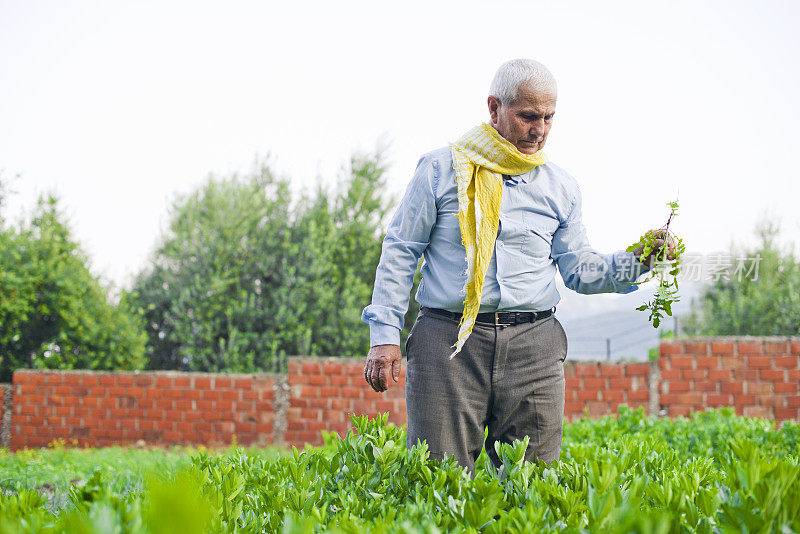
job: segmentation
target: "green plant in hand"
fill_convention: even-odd
[[[683,241],[672,233],[669,228],[672,220],[678,213],[678,200],[668,203],[670,214],[666,224],[657,230],[648,230],[638,241],[627,248],[627,252],[634,252],[641,262],[651,265],[650,276],[640,282],[632,282],[637,285],[642,284],[654,279],[658,279],[658,285],[653,299],[645,304],[635,308],[640,311],[650,311],[649,319],[654,327],[658,327],[664,315],[672,316],[671,305],[679,300],[677,276],[681,268],[681,255],[685,249]]]

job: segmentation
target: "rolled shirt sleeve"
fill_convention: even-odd
[[[387,344],[400,345],[400,332],[403,326],[418,261],[429,242],[432,229],[437,220],[436,191],[438,177],[430,156],[425,154],[419,161],[416,170],[390,223],[382,245],[381,257],[377,269],[372,301],[362,312],[362,320],[370,325],[370,346]]]
[[[634,253],[621,250],[608,254],[602,254],[592,249],[588,240],[585,227],[582,222],[582,200],[580,189],[576,187],[576,193],[572,209],[567,218],[559,226],[553,236],[552,257],[556,263],[566,286],[580,294],[617,293],[626,294],[638,289],[637,285],[630,284],[650,268],[636,259]]]

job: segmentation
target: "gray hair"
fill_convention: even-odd
[[[491,84],[489,95],[495,97],[502,103],[510,104],[516,101],[520,87],[525,86],[536,93],[555,96],[557,92],[556,81],[552,74],[543,64],[531,59],[515,59],[503,63],[497,71]]]

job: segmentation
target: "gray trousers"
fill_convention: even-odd
[[[484,429],[489,429],[485,445],[487,452],[496,466],[501,465],[493,447],[496,441],[509,443],[528,435],[530,439],[526,454],[527,461],[540,460],[549,463],[558,458],[561,446],[565,386],[563,364],[567,349],[567,339],[561,324],[553,316],[513,326],[499,326],[477,323],[461,351],[452,360],[448,360],[457,337],[458,321],[426,311],[423,307],[406,342],[407,366],[406,374],[407,444],[409,449],[419,441],[426,441],[432,458],[441,458],[445,455],[452,455],[459,464],[474,472],[474,463],[484,445]]]

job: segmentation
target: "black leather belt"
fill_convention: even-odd
[[[498,326],[507,326],[532,322],[551,316],[555,312],[555,307],[548,310],[532,312],[492,312],[480,313],[477,315],[476,322]],[[462,318],[462,313],[449,311],[441,309],[423,307],[422,309],[427,313],[431,313],[447,317],[458,320]]]

